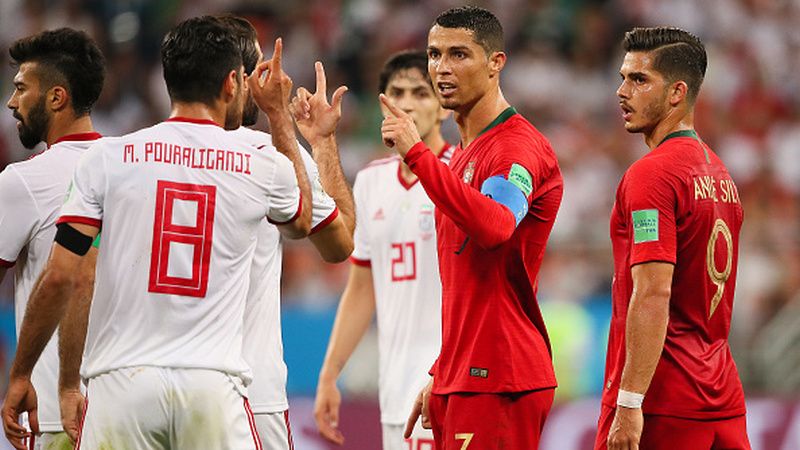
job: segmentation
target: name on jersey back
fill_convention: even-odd
[[[169,164],[188,167],[194,169],[216,170],[220,171],[250,175],[250,154],[237,151],[208,148],[197,148],[159,142],[145,142],[142,149],[141,144],[128,144],[124,145],[123,163],[156,163]]]

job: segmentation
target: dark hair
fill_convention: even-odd
[[[164,77],[170,97],[173,101],[211,103],[218,97],[224,80],[232,70],[237,71],[242,67],[242,52],[238,36],[221,20],[211,16],[202,16],[183,21],[166,34],[161,46],[161,54]]]
[[[258,49],[256,44],[257,38],[257,33],[251,22],[242,17],[229,14],[215,16],[232,29],[239,39],[239,44],[242,50],[242,60],[245,71],[248,75],[252,73],[258,63],[259,57]]]
[[[15,41],[9,49],[9,54],[15,64],[20,65],[27,62],[35,62],[38,66],[37,74],[44,91],[58,85],[63,85],[69,94],[73,111],[78,115],[88,114],[101,93],[105,76],[105,58],[93,39],[84,32],[67,28],[46,31]]]
[[[382,69],[379,76],[379,93],[385,93],[391,78],[398,72],[411,69],[418,69],[426,80],[430,82],[430,75],[427,69],[428,60],[426,52],[415,50],[406,50],[394,54],[387,60]]]
[[[707,66],[707,57],[704,45],[698,37],[686,31],[671,27],[656,27],[652,28],[636,28],[626,33],[623,42],[625,52],[654,52],[653,68],[671,82],[681,80],[686,82],[688,87],[687,99],[691,102],[695,101],[704,78]]]
[[[504,50],[504,45],[503,28],[496,16],[488,10],[479,7],[471,6],[460,6],[448,10],[440,14],[436,19],[434,24],[446,28],[462,28],[473,32],[474,40],[483,47],[487,55],[493,52]]]

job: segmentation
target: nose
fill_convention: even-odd
[[[625,99],[629,98],[630,94],[630,90],[625,80],[623,80],[617,90],[616,93],[617,96],[622,99],[624,98]]]
[[[400,109],[407,113],[413,112],[413,102],[411,98],[413,94],[409,93],[405,93],[397,99],[396,104]]]
[[[6,105],[9,109],[16,110],[18,107],[18,103],[16,97],[16,89],[15,91],[9,98]]]

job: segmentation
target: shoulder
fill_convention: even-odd
[[[358,172],[357,176],[366,177],[379,174],[396,169],[400,162],[400,159],[397,155],[374,160],[369,163],[362,169]]]
[[[245,127],[240,127],[227,133],[236,138],[247,142],[256,148],[256,149],[263,150],[269,147],[270,148],[274,149],[272,138],[270,134],[259,130],[255,130]]]
[[[0,202],[6,207],[9,201],[13,202],[25,197],[29,197],[30,193],[27,185],[25,181],[25,172],[30,170],[32,166],[29,160],[8,165],[0,174]]]

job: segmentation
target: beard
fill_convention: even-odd
[[[21,125],[19,129],[19,138],[23,146],[28,149],[32,149],[42,141],[46,139],[46,135],[50,124],[50,119],[45,110],[45,97],[43,94],[29,112],[27,118],[23,118],[17,111],[14,111],[13,116],[20,121]]]
[[[242,116],[242,126],[247,126],[247,127],[255,125],[257,123],[259,114],[259,109],[252,96],[253,95],[249,95],[245,103]]]
[[[642,119],[639,124],[626,124],[626,130],[630,133],[636,133],[647,132],[655,128],[662,120],[666,114],[666,100],[667,94],[665,90],[663,97],[645,106],[642,110]]]

